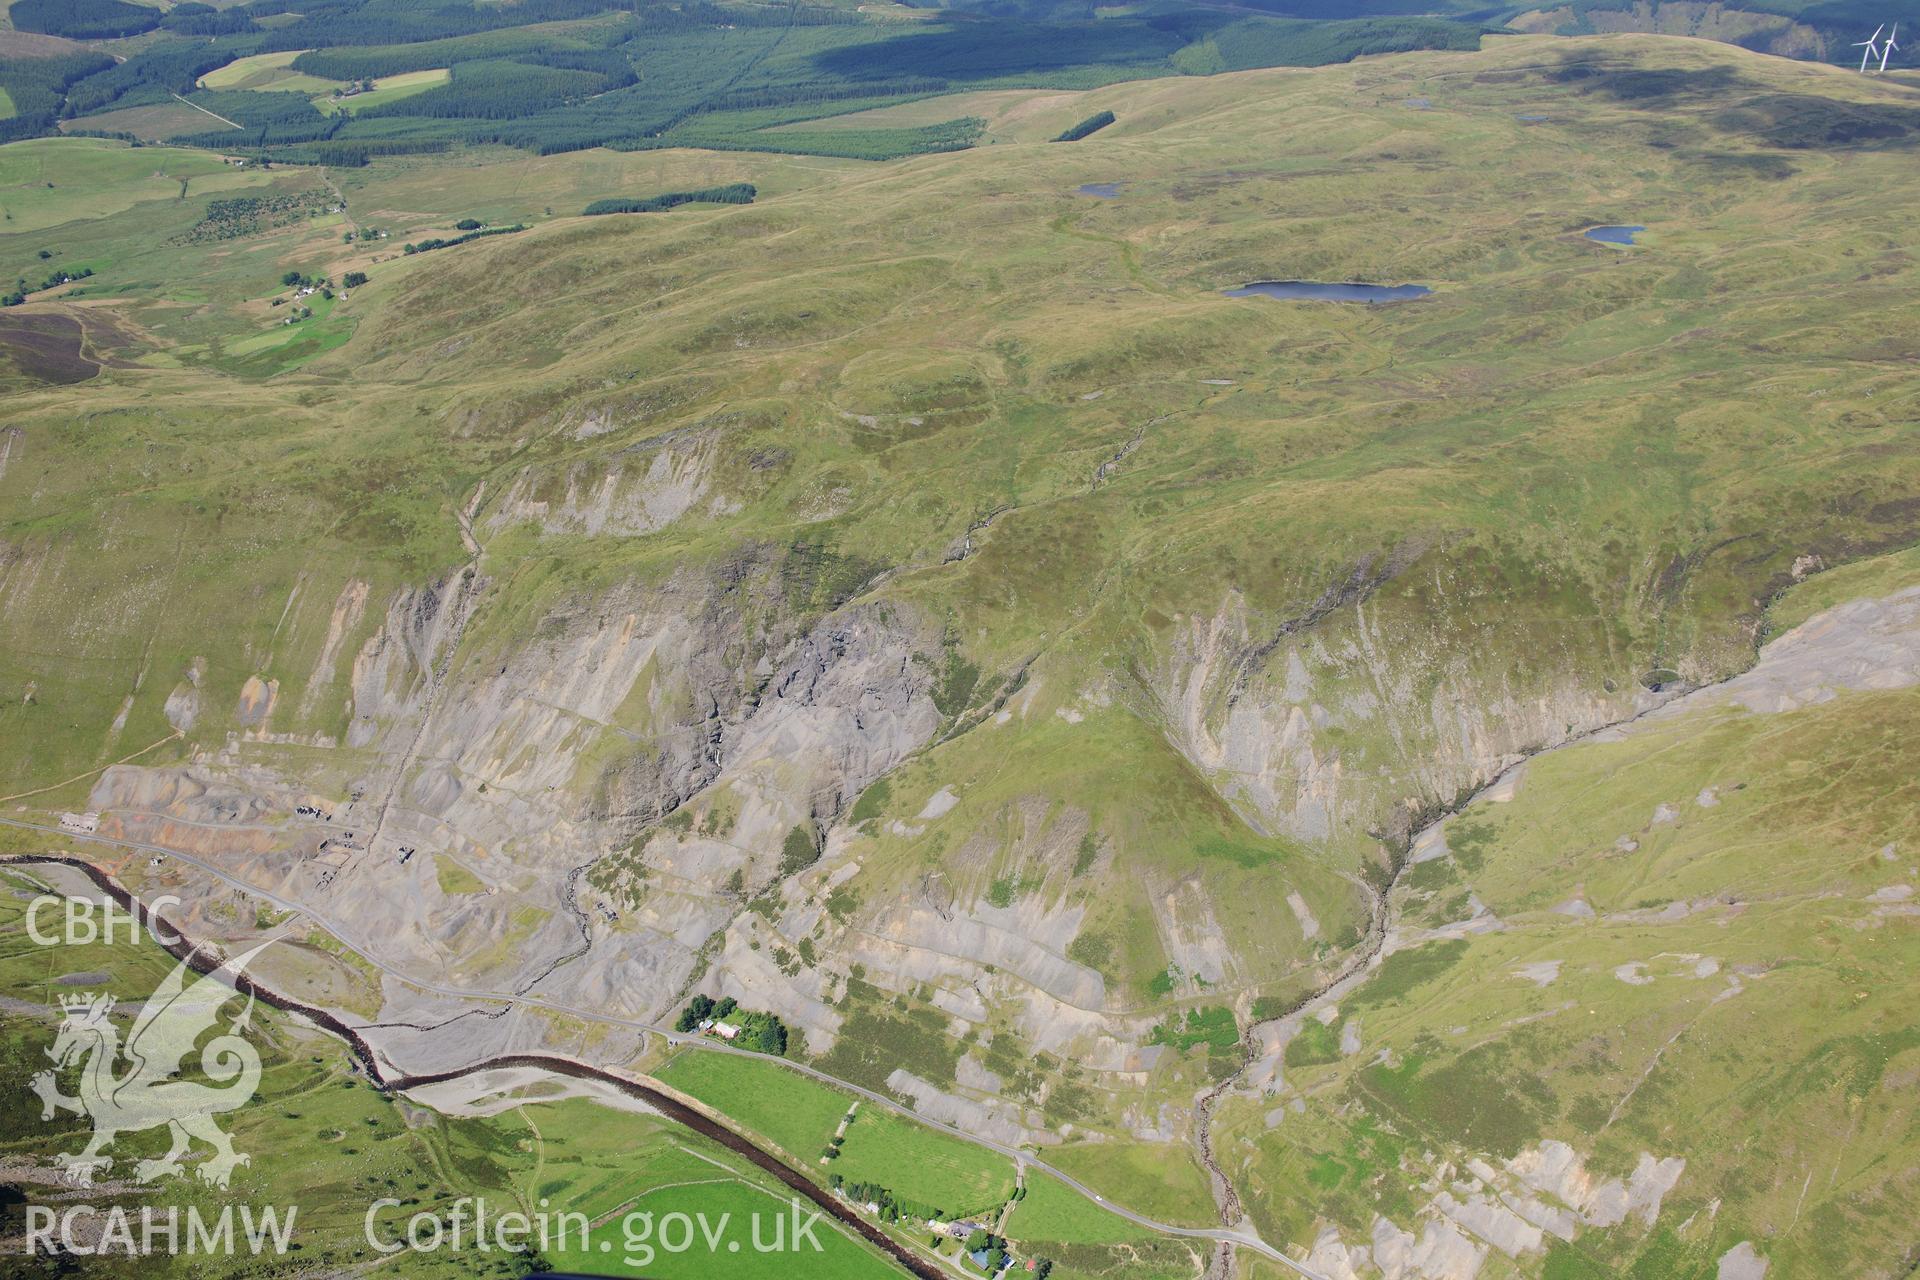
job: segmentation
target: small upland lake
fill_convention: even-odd
[[[1417,284],[1383,285],[1351,282],[1341,283],[1291,280],[1287,281],[1256,281],[1239,288],[1222,291],[1228,297],[1262,296],[1271,298],[1376,303],[1411,300],[1429,295],[1433,291],[1428,286]]]
[[[1644,232],[1645,227],[1640,225],[1603,225],[1590,228],[1584,234],[1586,238],[1603,243],[1626,246],[1634,246],[1637,242],[1635,238],[1638,233]]]

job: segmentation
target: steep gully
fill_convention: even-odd
[[[1574,747],[1600,735],[1614,732],[1686,699],[1747,675],[1751,666],[1715,682],[1686,689],[1669,687],[1661,697],[1632,714],[1559,742],[1519,753],[1520,758],[1460,800],[1430,810],[1396,846],[1392,873],[1383,886],[1360,880],[1373,894],[1369,924],[1361,949],[1350,956],[1331,977],[1303,996],[1280,1017],[1253,1024],[1241,1041],[1243,1058],[1238,1070],[1197,1098],[1193,1145],[1208,1175],[1222,1222],[1237,1230],[1235,1240],[1223,1236],[1204,1280],[1226,1280],[1232,1273],[1232,1246],[1256,1235],[1233,1184],[1220,1165],[1213,1141],[1212,1126],[1217,1105],[1235,1092],[1254,1062],[1259,1028],[1290,1020],[1298,1021],[1348,996],[1384,957],[1386,944],[1397,920],[1393,895],[1414,863],[1411,853],[1423,836],[1471,806],[1535,756]],[[1317,1274],[1287,1259],[1295,1271],[1310,1276]]]
[[[403,782],[411,770],[444,689],[450,664],[487,584],[482,574],[484,550],[474,534],[472,522],[487,488],[483,480],[456,514],[460,537],[470,559],[451,580],[452,602],[450,606],[451,630],[438,658],[428,668],[422,713],[381,800],[371,832],[361,850],[351,855],[343,865],[325,872],[319,880],[319,887],[326,890],[341,873],[361,861],[361,855],[378,847],[392,807]]]

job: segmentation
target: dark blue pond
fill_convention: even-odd
[[[1600,242],[1619,245],[1636,245],[1635,235],[1645,230],[1644,226],[1609,225],[1590,228],[1584,233],[1587,238]]]
[[[1302,281],[1259,281],[1240,288],[1222,291],[1230,297],[1262,296],[1283,299],[1302,299],[1373,303],[1397,301],[1422,297],[1431,293],[1430,287],[1414,284],[1389,286],[1359,283],[1333,283]]]
[[[1077,190],[1079,195],[1102,199],[1111,199],[1119,196],[1121,183],[1116,182],[1095,182],[1081,185]]]

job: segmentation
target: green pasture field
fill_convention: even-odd
[[[1137,1225],[1106,1211],[1048,1175],[1036,1174],[1027,1178],[1027,1195],[1017,1205],[1008,1228],[1011,1238],[1019,1242],[1036,1242],[1086,1244],[1114,1244],[1144,1238],[1152,1234]]]
[[[775,1064],[723,1053],[684,1050],[656,1074],[663,1081],[694,1096],[734,1122],[773,1141],[822,1181],[834,1173],[849,1182],[874,1182],[913,1202],[963,1214],[999,1206],[1013,1190],[1013,1169],[1005,1157],[921,1125],[867,1101],[860,1102],[837,1159],[821,1164],[818,1158],[856,1098]]]
[[[350,114],[403,99],[449,81],[449,69],[439,68],[408,72],[375,79],[373,90],[345,97],[335,97],[325,92],[331,82],[317,81],[320,95],[315,100],[315,105],[324,112],[343,112]]]
[[[1206,1177],[1185,1142],[1106,1141],[1094,1143],[1069,1144],[1051,1149],[1047,1154],[1048,1162],[1100,1191],[1115,1202],[1160,1221],[1185,1226],[1212,1226],[1218,1218]]]
[[[76,223],[103,221],[146,204],[183,202],[189,195],[216,194],[270,184],[274,180],[264,172],[239,170],[208,152],[174,148],[129,148],[124,143],[95,139],[34,139],[0,146],[0,235],[7,238]]]
[[[339,86],[339,82],[291,71],[290,65],[303,50],[291,50],[244,57],[200,77],[197,83],[200,88],[220,90],[244,90],[324,94]]]
[[[1014,1184],[1013,1166],[1007,1158],[977,1145],[927,1128],[884,1108],[866,1102],[847,1129],[841,1156],[826,1167],[851,1182],[876,1182],[912,1202],[935,1206],[956,1214],[996,1211],[1012,1192]]]
[[[831,1136],[854,1099],[813,1080],[775,1064],[733,1054],[683,1050],[656,1074],[662,1081],[693,1096],[744,1127],[767,1138],[799,1162],[813,1160]]]

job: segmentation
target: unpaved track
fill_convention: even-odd
[[[1377,892],[1363,950],[1348,959],[1333,977],[1279,1018],[1251,1025],[1241,1042],[1246,1055],[1238,1071],[1200,1097],[1196,1108],[1195,1149],[1209,1175],[1223,1222],[1248,1226],[1237,1191],[1218,1164],[1212,1142],[1212,1115],[1219,1101],[1233,1093],[1256,1060],[1251,1049],[1260,1026],[1291,1023],[1295,1029],[1306,1018],[1340,1000],[1365,981],[1383,957],[1395,922],[1393,893],[1413,862],[1411,854],[1421,838],[1507,782],[1536,755],[1576,747],[1592,740],[1617,738],[1644,721],[1656,721],[1731,702],[1756,713],[1778,713],[1826,701],[1836,690],[1888,690],[1920,686],[1920,585],[1879,598],[1860,599],[1833,606],[1764,645],[1753,665],[1722,680],[1667,697],[1631,715],[1525,757],[1410,834],[1387,886]],[[1212,1269],[1223,1277],[1231,1273],[1231,1257],[1221,1257]],[[1315,1274],[1287,1260],[1300,1274]]]
[[[238,130],[245,128],[236,122],[218,114],[175,93],[170,94],[175,100],[232,128]]]
[[[792,1186],[794,1178],[806,1183],[806,1194],[861,1230],[864,1237],[884,1239],[888,1253],[924,1280],[943,1273],[907,1251],[797,1172],[738,1133],[650,1087],[606,1069],[554,1054],[505,1055],[441,1072],[410,1074],[392,1069],[361,1031],[331,1013],[278,995],[241,976],[235,988],[301,1016],[347,1042],[374,1080],[393,1091],[441,1083],[493,1068],[530,1067],[609,1084],[753,1159]],[[1160,1234],[1248,1247],[1310,1280],[1326,1280],[1246,1228],[1191,1228],[1160,1222],[1110,1200],[1067,1173],[1017,1147],[1010,1146],[914,1112],[887,1097],[790,1060],[771,1058],[695,1035],[684,1035],[659,1025],[566,1005],[539,997],[436,985],[396,970],[335,932],[338,941],[379,971],[429,993],[464,999],[527,1005],[599,1023],[653,1033],[674,1044],[698,1050],[741,1055],[776,1064],[850,1093],[920,1124],[992,1150],[1022,1165],[1043,1171],[1115,1215]],[[193,856],[158,845],[99,836],[80,836],[16,819],[0,818],[3,825],[177,858],[229,884],[335,931],[311,909],[246,883]],[[0,856],[0,865],[63,867],[79,871],[128,910],[149,921],[155,917],[148,907],[104,868],[82,859],[48,855]],[[185,941],[166,948],[176,956],[198,955],[197,970],[210,973],[217,965]],[[180,938],[179,930],[169,922],[167,930]]]
[[[0,804],[40,794],[61,788],[103,772],[107,769],[129,762],[160,746],[184,737],[182,731],[176,730],[169,735],[117,760],[55,783],[31,790],[0,797]],[[4,462],[4,457],[0,457],[0,462]]]
[[[632,1079],[562,1057],[539,1054],[504,1055],[453,1070],[420,1074],[401,1073],[385,1065],[377,1051],[353,1028],[326,1011],[283,996],[263,986],[244,973],[225,975],[235,990],[297,1016],[345,1041],[374,1083],[385,1091],[400,1092],[448,1082],[488,1070],[524,1068],[605,1084],[740,1155],[816,1205],[922,1280],[942,1280],[942,1271],[917,1256],[860,1216],[854,1209],[736,1131],[674,1097]],[[151,928],[156,914],[110,875],[86,861],[53,857],[13,856],[0,860],[2,865],[56,865],[80,871],[119,905]],[[159,941],[162,947],[201,974],[213,974],[224,960],[187,939],[169,924],[166,931],[173,941]]]

